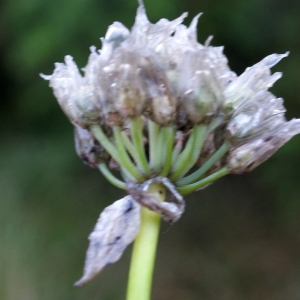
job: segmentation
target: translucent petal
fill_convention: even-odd
[[[101,61],[105,61],[109,60],[113,53],[115,49],[117,49],[122,43],[124,41],[127,39],[130,33],[129,31],[122,23],[118,22],[114,22],[113,24],[109,26],[104,39],[101,39],[103,46],[102,44],[101,55]]]
[[[250,101],[251,97],[261,90],[266,90],[272,86],[283,75],[280,73],[275,73],[271,76],[270,68],[280,61],[284,57],[288,56],[288,53],[280,55],[275,54],[268,56],[258,63],[253,66],[246,69],[245,72],[231,82],[224,91],[225,101],[223,110],[226,114],[230,115],[234,110],[246,101]]]
[[[278,124],[285,123],[284,113],[285,109],[283,105],[283,99],[274,97],[274,95],[267,91],[260,91],[246,102],[242,104],[235,110],[233,115],[226,128],[226,137],[232,144],[245,143],[246,139],[251,139],[278,126]]]

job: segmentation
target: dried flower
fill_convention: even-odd
[[[117,187],[127,190],[130,195],[116,202],[103,211],[92,235],[83,278],[76,285],[83,285],[107,265],[118,260],[124,249],[136,236],[139,226],[139,209],[141,205],[159,213],[166,220],[172,223],[179,219],[185,208],[183,196],[205,187],[219,178],[229,173],[244,173],[252,170],[268,158],[280,147],[295,135],[300,133],[300,119],[285,121],[283,100],[275,96],[267,90],[282,76],[281,72],[271,75],[270,68],[289,54],[271,54],[238,76],[230,70],[223,48],[210,46],[211,37],[203,45],[197,42],[197,30],[198,14],[188,28],[182,23],[187,13],[172,21],[163,19],[153,25],[148,21],[143,4],[140,2],[135,22],[131,31],[117,21],[111,25],[102,41],[102,49],[97,52],[95,47],[91,47],[91,53],[82,77],[71,56],[65,56],[65,64],[56,63],[54,73],[43,78],[48,80],[61,107],[75,127],[76,152],[91,167],[97,166],[106,178]],[[158,183],[167,190],[163,203],[158,200],[163,190],[156,194],[151,191],[151,186]],[[110,172],[109,165],[119,167],[124,181],[117,178]],[[129,202],[135,207],[133,215],[123,210]],[[112,243],[110,235],[111,231],[115,239]],[[132,227],[126,226],[133,220]]]
[[[249,102],[253,96],[260,91],[265,91],[269,88],[273,86],[276,81],[282,77],[282,73],[277,72],[272,75],[270,73],[270,68],[277,64],[281,59],[288,56],[289,52],[283,54],[273,54],[268,56],[258,63],[253,66],[246,69],[245,72],[238,77],[232,80],[232,82],[225,88],[224,93],[226,99],[223,107],[224,112],[229,114],[232,112],[245,102]]]
[[[65,64],[61,63],[56,63],[54,73],[49,76],[42,75],[43,79],[50,80],[50,85],[53,89],[55,95],[62,109],[72,123],[83,127],[87,127],[91,124],[99,122],[100,118],[99,112],[96,109],[96,88],[94,78],[91,73],[95,72],[89,62],[85,69],[85,77],[82,77],[72,57],[68,55],[65,58]],[[94,55],[93,52],[90,59],[91,62]]]

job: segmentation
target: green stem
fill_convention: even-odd
[[[159,130],[160,126],[154,122],[150,120],[148,121],[149,139],[149,159],[150,163],[149,163],[151,168],[154,168],[156,157],[157,145],[159,133]]]
[[[110,171],[105,163],[100,163],[98,166],[99,169],[105,178],[111,183],[117,187],[121,189],[127,190],[126,189],[126,184],[122,181],[115,177]]]
[[[141,173],[137,171],[136,167],[135,166],[131,160],[124,146],[122,138],[121,130],[120,126],[114,126],[113,129],[115,142],[118,150],[119,158],[121,162],[120,166],[126,170],[131,176],[133,176],[135,181],[142,182],[145,180]]]
[[[121,165],[121,161],[119,157],[118,151],[114,145],[105,134],[102,129],[99,125],[91,125],[90,129],[94,136],[98,141],[110,155],[119,165]]]
[[[178,186],[183,186],[194,182],[200,179],[202,175],[206,173],[214,164],[226,154],[230,147],[229,143],[224,143],[205,163],[196,171],[188,176],[177,181],[176,184]]]
[[[150,174],[150,170],[145,152],[145,150],[143,140],[143,134],[142,130],[143,130],[142,118],[140,117],[130,121],[131,136],[135,147],[137,156],[136,155],[138,165],[143,171],[145,175],[149,176]]]
[[[174,143],[175,135],[175,131],[173,126],[169,126],[167,127],[163,127],[162,130],[164,130],[165,133],[164,134],[166,138],[165,145],[164,153],[162,153],[164,160],[163,165],[163,169],[161,173],[160,172],[160,176],[167,176],[171,168],[172,164],[172,155]]]
[[[177,160],[171,169],[175,171],[171,174],[170,179],[172,181],[176,181],[181,175],[186,166],[190,159],[195,145],[196,137],[196,130],[197,132],[196,126],[194,126],[186,144],[183,151],[179,154]]]
[[[163,163],[164,152],[165,152],[164,150],[166,138],[166,134],[165,129],[164,127],[161,127],[159,133],[156,143],[155,156],[153,163],[153,169],[154,173],[158,174],[161,172]]]
[[[137,164],[138,164],[138,159],[137,155],[138,156],[135,148],[130,139],[123,130],[122,132],[122,139],[124,146],[125,146],[129,153]],[[138,167],[142,168],[139,166],[138,166]]]
[[[211,122],[208,126],[207,130],[207,134],[211,133],[213,131],[220,125],[224,122],[224,117],[220,116],[217,117],[211,121]]]
[[[185,196],[201,188],[230,173],[229,169],[227,167],[223,167],[223,168],[219,170],[207,177],[195,183],[189,185],[178,187],[177,186],[177,191],[183,196]]]
[[[184,176],[194,165],[197,161],[201,152],[202,147],[206,136],[206,131],[207,127],[204,125],[195,125],[195,140],[190,158],[189,159],[183,167],[180,172],[174,172],[174,177],[180,178]]]
[[[161,216],[155,212],[151,211],[143,206],[141,212],[141,229],[134,243],[130,267],[126,300],[150,300],[151,296],[152,276],[153,272],[160,225]],[[161,183],[152,183],[149,187],[148,192],[155,195],[159,201],[165,201],[166,189]]]

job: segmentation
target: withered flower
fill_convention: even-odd
[[[131,31],[117,21],[111,25],[102,41],[102,49],[98,51],[93,47],[82,77],[71,56],[65,56],[65,63],[56,63],[54,73],[49,76],[41,75],[48,80],[61,107],[76,129],[76,152],[91,167],[97,166],[106,178],[117,187],[128,190],[129,195],[106,208],[101,215],[90,238],[90,247],[87,254],[84,276],[76,285],[80,286],[86,283],[108,264],[118,260],[126,246],[134,240],[140,229],[140,218],[142,223],[137,245],[145,234],[143,228],[146,222],[142,214],[150,209],[161,215],[163,219],[172,223],[179,219],[184,210],[184,201],[182,197],[206,186],[228,173],[242,173],[250,171],[268,158],[280,147],[295,135],[300,133],[300,119],[285,121],[283,100],[275,96],[267,90],[281,77],[281,73],[271,74],[270,68],[289,54],[271,54],[238,76],[230,70],[227,59],[223,52],[223,47],[210,46],[211,37],[203,45],[198,43],[196,30],[199,14],[195,17],[189,27],[182,24],[187,13],[172,21],[162,19],[153,25],[148,21],[143,4],[140,2],[135,22]],[[114,176],[109,169],[109,160],[120,168],[122,180]],[[156,246],[150,237],[148,247]]]

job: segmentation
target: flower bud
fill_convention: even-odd
[[[131,47],[125,40],[124,44],[117,49],[107,65],[98,69],[99,83],[101,90],[100,99],[103,115],[106,123],[112,126],[121,124],[128,118],[135,118],[147,111],[147,115],[154,121],[160,124],[165,125],[174,121],[176,110],[176,100],[174,94],[163,69],[154,52],[136,47]]]
[[[85,77],[82,77],[76,65],[73,61],[73,58],[69,55],[65,57],[65,64],[61,63],[56,63],[54,73],[48,76],[41,75],[45,80],[50,80],[50,85],[53,89],[54,94],[59,104],[64,112],[72,123],[84,127],[99,121],[100,115],[98,108],[96,106],[95,83],[95,76],[94,65],[97,59],[97,55],[94,51],[90,56],[88,64],[85,69]]]
[[[199,123],[207,121],[217,114],[218,109],[222,101],[222,93],[220,85],[213,69],[211,68],[207,59],[207,48],[195,50],[187,50],[183,55],[179,69],[180,71],[179,85],[180,103],[190,120],[194,123]]]
[[[102,161],[106,161],[107,160],[109,156],[108,155],[104,149],[97,141],[91,133],[90,131],[79,126],[75,125],[74,129],[75,139],[75,149],[78,156],[82,159],[84,163],[93,168],[96,168],[98,164]]]
[[[295,135],[300,133],[300,119],[294,119],[290,121],[281,124],[274,128],[270,130],[265,132],[259,136],[248,141],[244,144],[238,146],[231,149],[227,159],[227,167],[230,169],[231,173],[239,174],[251,171],[266,160],[272,155],[283,145],[287,142]]]
[[[175,122],[177,102],[174,89],[170,83],[168,79],[165,71],[163,68],[155,58],[154,55],[151,60],[147,60],[149,65],[146,72],[144,78],[146,83],[149,102],[147,110],[147,114],[151,120],[163,126],[171,124]]]
[[[135,118],[141,115],[146,106],[147,98],[147,90],[144,81],[145,66],[143,64],[143,55],[134,49],[128,49],[121,46],[114,54],[114,56],[109,65],[99,70],[99,82],[104,92],[101,98],[103,109],[104,118],[109,124],[116,125],[115,121],[122,122],[128,118]],[[119,115],[119,118],[116,119],[115,115]]]
[[[246,102],[242,104],[235,110],[231,119],[227,125],[226,132],[226,139],[232,144],[238,144],[264,133],[264,132],[271,131],[278,126],[286,122],[284,116],[285,109],[283,105],[283,99],[276,97],[268,91],[262,90],[257,93]]]

